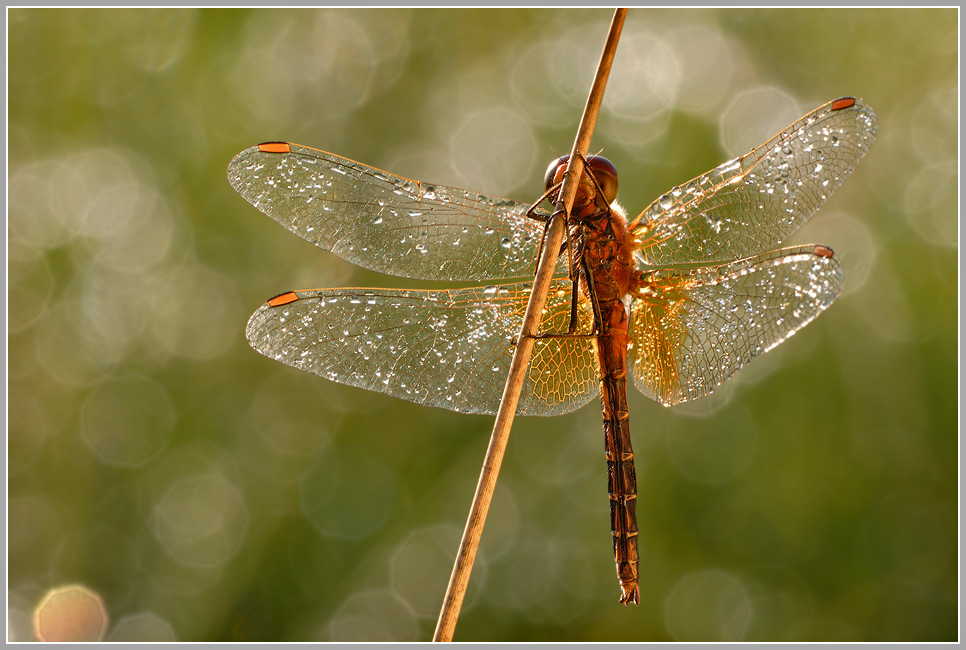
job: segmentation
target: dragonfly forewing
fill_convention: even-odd
[[[876,134],[876,116],[871,107],[854,98],[843,98],[826,104],[805,116],[754,150],[672,190],[655,201],[641,213],[634,233],[639,243],[638,254],[645,264],[655,267],[728,261],[749,257],[774,248],[808,219],[843,182],[866,153]]]
[[[227,174],[233,188],[249,202],[298,236],[355,264],[379,272],[404,277],[437,280],[484,280],[532,275],[544,224],[524,215],[530,206],[519,202],[470,191],[412,180],[316,149],[285,143],[268,143],[241,151],[230,163]]]
[[[253,314],[246,329],[250,345],[268,357],[337,382],[376,391],[413,402],[466,413],[493,414],[498,410],[516,338],[519,334],[531,285],[523,283],[451,290],[331,289],[291,292],[268,301]],[[589,402],[599,391],[593,343],[589,338],[546,338],[537,340],[517,411],[521,415],[555,416],[572,411]],[[543,322],[546,331],[565,331],[570,315],[570,281],[558,279],[551,288]],[[590,307],[586,306],[580,312],[583,326],[590,329]]]
[[[636,302],[632,316],[633,346],[632,374],[638,389],[648,397],[668,406],[707,395],[751,360],[775,347],[813,319],[834,301],[841,291],[844,275],[840,262],[828,247],[810,245],[774,251],[721,266],[709,266],[686,270],[662,270],[646,274],[648,296]]]

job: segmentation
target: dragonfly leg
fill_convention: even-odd
[[[525,217],[544,223],[540,243],[537,249],[537,256],[535,260],[534,271],[535,276],[539,264],[539,260],[543,250],[549,226],[552,218],[556,213],[550,214],[540,209],[539,205],[550,198],[549,197],[560,188],[560,184],[556,184],[546,190],[542,196],[534,203],[530,207],[525,213]]]
[[[571,301],[571,307],[570,318],[568,328],[568,333],[572,333],[576,330],[577,324],[578,295],[579,287],[579,279],[575,277],[572,282]],[[596,330],[597,321],[595,317],[594,330]]]
[[[566,332],[555,332],[535,334],[529,337],[535,339],[570,338],[595,338],[599,336],[602,330],[602,313],[589,271],[586,260],[582,260],[581,266],[587,280],[588,291],[594,315],[591,332],[587,333],[576,332],[578,321],[577,313],[578,305],[578,281],[574,280],[572,291],[570,323]],[[516,340],[511,341],[516,345]]]
[[[587,293],[592,306],[594,322],[594,331],[598,332],[602,331],[602,327],[603,319],[600,305],[595,288],[592,274],[589,267],[589,262],[582,254],[581,259],[581,266],[586,282]],[[573,301],[571,320],[571,328],[575,327],[574,326],[576,315],[576,300]],[[576,296],[576,284],[573,291]]]
[[[599,322],[596,317],[590,332],[586,333],[577,332],[577,307],[578,285],[576,279],[572,291],[572,301],[570,323],[566,332],[550,332],[531,335],[530,338],[537,339],[589,338],[587,339],[597,338],[600,333]],[[513,338],[512,342],[515,346],[517,340]]]
[[[542,333],[529,336],[533,339],[553,339],[576,338],[585,338],[590,339],[599,337],[599,332],[583,333],[567,333]],[[511,340],[511,342],[515,344],[517,340]]]
[[[597,336],[601,331],[602,319],[600,305],[593,287],[592,276],[586,259],[583,254],[583,242],[575,243],[573,231],[574,223],[568,219],[566,233],[566,246],[572,284],[570,317],[567,333],[549,333],[534,335],[533,338],[588,338]],[[592,331],[588,335],[576,332],[578,324],[579,279],[580,271],[585,276],[594,316]],[[546,240],[547,231],[552,218],[563,211],[559,208],[549,216],[538,211],[539,204],[546,200],[563,186],[562,182],[553,185],[531,206],[526,215],[545,224],[538,251],[542,251]],[[589,175],[595,187],[595,195],[594,202],[600,210],[607,210],[608,206],[603,190],[592,172],[586,157],[578,151],[580,157],[584,164],[584,169]],[[575,265],[577,259],[581,260],[579,272]],[[599,204],[603,199],[603,205]]]
[[[599,302],[594,289],[588,262],[583,253],[584,244],[581,238],[576,245],[576,250],[569,250],[572,285],[570,318],[567,333],[568,337],[574,336],[577,329],[578,319],[579,273],[574,267],[574,260],[580,259],[580,270],[586,279],[586,283],[594,314],[594,320],[591,334],[578,336],[596,336],[601,330],[601,325],[602,320]],[[575,238],[572,233],[571,228],[568,228],[568,246],[573,248]]]
[[[574,237],[570,227],[567,228],[570,259],[570,276],[573,280],[570,321],[568,328],[568,333],[575,333],[577,326],[577,314],[579,278],[574,267],[574,260],[581,259],[581,268],[587,281],[588,293],[592,304],[594,316],[593,335],[598,334],[601,330],[602,317],[599,302],[593,287],[589,266],[583,254],[583,240],[579,242],[574,250]],[[598,182],[586,157],[578,150],[577,154],[584,163],[584,171],[590,178],[595,187],[595,195],[594,202],[600,212],[609,208],[603,190]],[[599,203],[603,199],[603,206]],[[572,222],[567,226],[574,226]]]

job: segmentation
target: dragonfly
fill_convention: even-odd
[[[644,395],[668,407],[708,395],[750,361],[780,344],[828,307],[840,293],[845,276],[838,256],[826,245],[779,246],[825,202],[865,156],[878,128],[873,109],[858,99],[845,96],[818,107],[757,148],[663,194],[631,220],[616,200],[617,172],[603,157],[588,157],[568,224],[567,252],[557,263],[516,414],[553,417],[574,411],[600,395],[603,415],[613,549],[623,604],[639,603],[637,492],[626,392],[627,376]],[[532,275],[550,213],[536,205],[406,178],[320,150],[285,142],[269,142],[243,150],[230,163],[227,174],[233,188],[255,207],[298,236],[354,264],[381,273],[419,279],[481,282],[478,287],[429,290],[338,288],[289,291],[269,299],[250,317],[245,334],[252,347],[267,357],[336,382],[462,413],[493,414],[497,411],[532,284],[522,279]],[[566,158],[554,161],[547,172],[545,197],[552,201],[566,169]]]

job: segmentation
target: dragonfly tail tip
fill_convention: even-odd
[[[639,605],[639,589],[637,585],[635,585],[628,590],[622,585],[622,594],[620,598],[620,603],[626,605],[632,604]]]

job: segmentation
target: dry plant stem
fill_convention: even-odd
[[[535,277],[519,340],[512,359],[509,374],[474,498],[434,636],[433,641],[451,641],[491,500],[534,343],[532,336],[537,330],[563,237],[566,222],[576,194],[577,182],[583,169],[583,156],[587,153],[627,9],[616,9],[574,145],[567,171]]]

